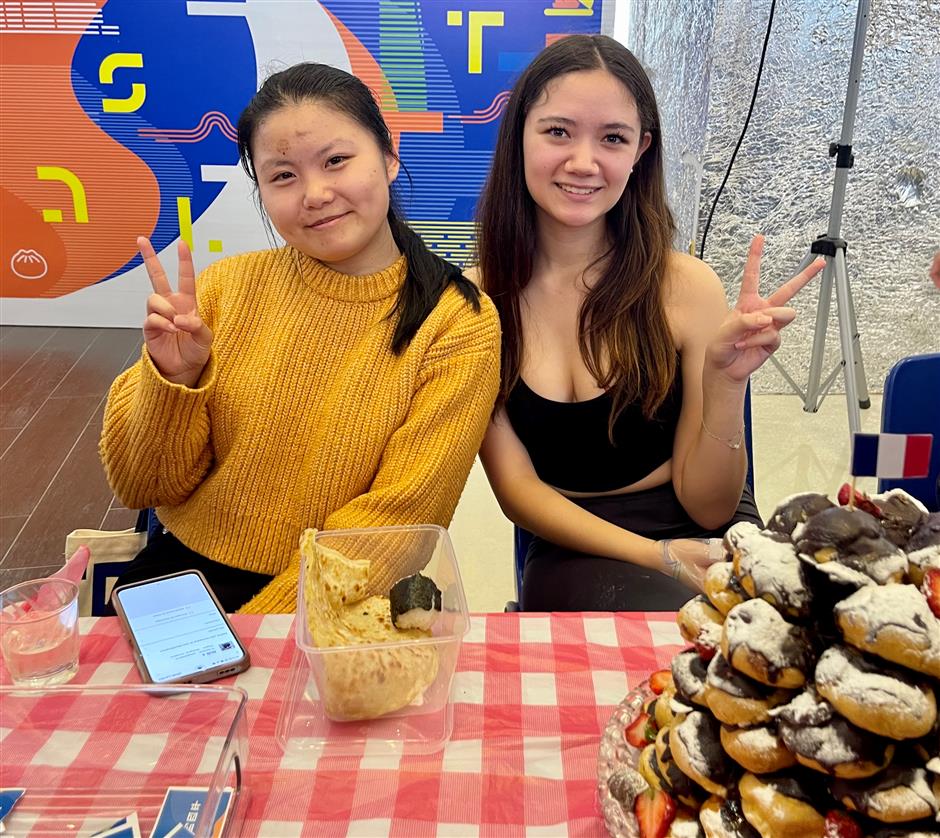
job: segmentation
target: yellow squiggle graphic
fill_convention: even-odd
[[[76,223],[88,223],[89,219],[86,196],[83,184],[75,174],[66,168],[51,166],[37,166],[36,171],[39,180],[54,180],[59,181],[67,185],[71,193],[75,218]],[[42,209],[43,220],[50,223],[59,223],[63,221],[63,215],[61,209]]]
[[[124,68],[143,69],[143,57],[141,53],[113,53],[104,58],[99,67],[99,79],[102,84],[112,84],[115,69]],[[146,98],[146,85],[142,83],[133,83],[131,87],[131,95],[124,99],[106,98],[102,100],[103,111],[107,113],[129,113],[138,110],[143,104]]]

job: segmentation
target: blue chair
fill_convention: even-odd
[[[903,358],[892,367],[886,379],[883,398],[881,428],[883,432],[904,434],[919,433],[934,434],[928,476],[924,478],[901,480],[881,479],[878,485],[879,493],[898,487],[919,500],[931,511],[938,511],[938,475],[940,471],[940,352]]]
[[[522,581],[526,555],[533,536],[528,531],[516,526],[514,530],[514,553],[516,592],[517,600],[508,602],[505,611],[520,611]],[[748,461],[746,477],[746,482],[753,492],[754,488],[754,468],[751,411],[751,398],[750,383],[748,383],[745,394],[744,409],[744,438]]]
[[[135,528],[135,532],[147,532],[147,542],[149,543],[153,538],[163,527],[162,523],[158,519],[154,508],[146,508],[139,510]]]

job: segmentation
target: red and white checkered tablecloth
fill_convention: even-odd
[[[235,685],[247,691],[248,760],[242,777],[249,794],[241,835],[274,838],[302,836],[593,836],[606,834],[597,801],[596,766],[600,736],[616,704],[655,669],[666,668],[683,643],[671,613],[571,614],[473,614],[470,632],[464,639],[453,684],[454,730],[443,751],[430,755],[388,754],[387,749],[365,743],[361,757],[312,756],[301,768],[285,757],[274,736],[294,650],[293,615],[234,616],[235,629],[251,651],[252,667],[238,676],[218,683]],[[83,619],[80,667],[73,684],[140,683],[129,649],[114,618]],[[66,718],[55,734],[65,744],[71,732],[84,744],[90,736],[108,737],[128,720],[104,715],[92,730],[68,731]]]

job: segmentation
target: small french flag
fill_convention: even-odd
[[[933,436],[929,434],[895,434],[891,433],[873,434],[854,433],[851,475],[856,477],[869,476],[892,479],[925,478],[929,472],[930,456]]]

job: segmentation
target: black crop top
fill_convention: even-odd
[[[572,492],[605,492],[628,486],[646,476],[671,458],[682,401],[681,381],[678,369],[676,378],[652,422],[644,419],[640,402],[627,404],[614,424],[613,435],[616,444],[612,445],[607,431],[613,398],[609,391],[587,401],[559,402],[542,397],[530,389],[520,377],[506,401],[506,412],[516,434],[525,446],[540,479],[554,487]]]

